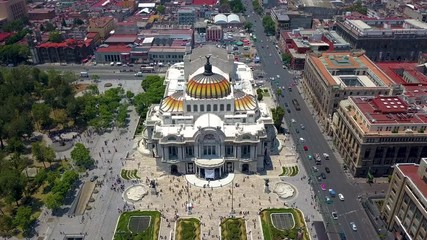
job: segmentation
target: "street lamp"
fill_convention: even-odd
[[[232,182],[231,197],[231,210],[230,214],[235,214],[234,205],[234,178]]]

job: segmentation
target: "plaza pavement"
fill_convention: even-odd
[[[134,109],[131,113],[129,127],[125,131],[114,129],[99,136],[95,134],[84,134],[76,140],[83,143],[91,150],[92,157],[98,161],[97,168],[89,172],[88,176],[81,179],[87,181],[94,175],[99,176],[98,182],[103,183],[95,188],[99,191],[92,196],[95,201],[89,204],[92,208],[80,216],[70,216],[66,213],[56,216],[52,216],[49,210],[44,209],[38,223],[36,230],[38,235],[37,239],[63,240],[65,236],[82,235],[87,239],[112,239],[115,228],[120,212],[130,210],[159,210],[162,214],[162,218],[159,239],[173,239],[174,220],[176,216],[200,218],[202,225],[202,239],[219,239],[219,225],[222,217],[229,216],[231,209],[231,184],[216,188],[205,188],[193,186],[187,183],[184,176],[171,176],[167,173],[157,171],[153,157],[141,155],[136,149],[138,139],[132,139],[136,126],[138,117]],[[316,235],[311,225],[311,221],[321,221],[321,216],[315,208],[312,198],[313,194],[307,182],[305,170],[299,162],[291,138],[279,134],[278,139],[284,144],[279,156],[271,156],[274,168],[263,175],[254,175],[236,174],[234,180],[239,186],[233,188],[235,217],[242,217],[246,219],[247,231],[249,239],[263,239],[260,227],[260,219],[258,214],[260,209],[288,206],[294,206],[300,208],[308,220],[307,224],[314,240]],[[147,179],[157,179],[159,195],[154,195],[149,194],[133,206],[124,204],[121,190],[112,190],[112,184],[116,182],[122,168],[127,169],[138,169],[138,174],[142,183],[146,184]],[[295,187],[297,191],[296,196],[288,200],[281,200],[273,191],[276,183],[281,179]],[[291,166],[295,164],[299,166],[299,173],[293,177],[278,177],[281,173],[281,166]],[[264,178],[270,179],[270,193],[264,193]],[[190,216],[186,211],[185,207],[188,202],[192,203],[194,207]],[[69,158],[70,150],[56,154],[61,158]],[[263,101],[272,107],[275,102],[266,96]],[[125,189],[133,182],[123,180]]]

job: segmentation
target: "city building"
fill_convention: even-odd
[[[427,158],[422,158],[419,164],[396,164],[393,173],[384,203],[382,204],[381,216],[387,224],[388,229],[394,233],[395,239],[405,239],[422,240],[427,239]]]
[[[206,32],[206,41],[221,41],[223,38],[223,31],[221,26],[217,26],[211,25],[207,27]]]
[[[193,25],[196,21],[196,10],[193,8],[180,8],[177,13],[178,15],[178,24],[183,25]]]
[[[0,0],[0,22],[11,21],[17,20],[22,18],[28,16],[27,10],[27,6],[25,0]]]
[[[132,34],[136,35],[139,31],[136,21],[122,21],[124,22],[120,22],[116,23],[115,30],[115,34]]]
[[[130,57],[131,47],[130,47],[126,45],[109,45],[103,44],[96,50],[95,54],[95,58],[97,63],[102,63],[119,62],[126,63],[130,62]]]
[[[295,29],[291,31],[282,31],[280,35],[279,41],[279,45],[284,53],[290,54],[291,58],[289,64],[292,69],[304,69],[305,57],[307,51],[326,51],[329,49],[329,45],[322,41],[322,32],[319,30],[314,30],[310,29],[306,30],[302,29]]]
[[[365,50],[368,57],[376,62],[390,61],[407,62],[415,62],[427,47],[427,24],[414,19],[348,19],[336,22],[336,30],[353,48]]]
[[[272,20],[275,22],[276,26],[276,36],[279,37],[281,31],[284,30],[301,29],[299,28],[307,29],[311,29],[312,27],[312,23],[313,19],[311,14],[306,13],[297,11],[290,11],[285,8],[273,8],[270,13],[271,13]]]
[[[79,41],[72,39],[67,39],[60,43],[56,43],[48,42],[39,44],[35,46],[30,46],[30,51],[32,55],[33,64],[52,63],[56,63],[60,62],[65,63],[81,63],[83,60],[88,58],[88,56],[93,54],[91,46],[91,41]]]
[[[418,4],[406,4],[403,13],[409,18],[419,20],[419,21],[427,23],[427,6],[424,2],[424,5]]]
[[[30,9],[28,10],[28,14],[29,20],[41,20],[41,21],[45,20],[49,20],[55,18],[56,15],[55,10],[56,9],[50,8],[51,9],[45,8],[38,8],[34,9]]]
[[[320,123],[325,126],[325,130],[329,131],[330,121],[340,102],[350,96],[365,96],[388,95],[398,94],[402,93],[402,89],[392,81],[392,79],[383,72],[362,52],[310,52],[306,56],[302,85],[308,99],[312,104],[320,119]]]
[[[142,142],[155,158],[159,169],[172,174],[195,174],[198,178],[209,179],[220,179],[233,172],[254,172],[265,168],[264,158],[270,153],[277,132],[274,126],[269,106],[258,102],[255,96],[256,92],[251,86],[252,72],[246,64],[235,62],[233,56],[228,54],[226,50],[215,46],[208,45],[193,50],[192,55],[186,55],[183,62],[175,64],[169,68],[165,76],[166,88],[164,97],[160,104],[152,105],[148,111],[145,123],[146,128],[143,134],[144,138]]]
[[[104,40],[109,36],[111,31],[114,30],[115,26],[115,22],[113,17],[101,17],[99,18],[93,18],[89,19],[88,30],[88,32],[95,32],[99,33],[101,39]]]
[[[371,176],[378,177],[387,176],[392,173],[392,166],[398,163],[418,163],[420,158],[427,155],[427,134],[425,131],[427,127],[427,115],[422,106],[408,103],[402,96],[351,96],[346,100],[341,101],[338,110],[334,115],[333,123],[334,133],[334,141],[336,148],[341,155],[348,167],[351,173],[356,177],[362,177]]]
[[[227,16],[223,14],[219,14],[215,15],[213,20],[214,22],[214,24],[224,26],[241,26],[242,24],[240,20],[240,17],[236,14],[230,14]]]

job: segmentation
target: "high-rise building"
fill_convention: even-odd
[[[390,175],[392,171],[391,167],[397,163],[417,163],[421,157],[427,156],[427,115],[422,106],[414,103],[409,103],[401,96],[352,96],[345,100],[341,101],[339,107],[338,111],[334,114],[333,121],[334,142],[337,149],[348,166],[350,171],[354,176],[359,177],[373,176],[378,177]]]
[[[28,12],[27,7],[25,0],[0,0],[0,22],[7,21],[13,21],[27,16]]]
[[[396,164],[394,170],[383,206],[382,205],[381,216],[385,221],[389,230],[393,232],[396,239],[404,239],[423,240],[427,239],[427,158],[422,158],[420,164]]]

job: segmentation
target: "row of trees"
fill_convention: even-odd
[[[264,28],[265,33],[269,35],[274,35],[276,31],[276,26],[271,16],[269,15],[267,15],[263,17],[262,21]]]
[[[259,1],[257,0],[253,0],[252,2],[254,9],[254,10],[257,14],[262,15],[263,13],[263,9]]]
[[[227,13],[231,12],[236,13],[244,13],[246,10],[241,0],[230,0],[232,1],[226,0],[220,0],[220,5],[219,9],[221,13]]]
[[[144,80],[141,85],[145,92],[137,95],[133,98],[133,102],[135,106],[136,110],[142,118],[145,118],[149,107],[151,106],[151,104],[159,103],[163,97],[164,91],[165,91],[165,87],[163,83],[164,81],[164,77],[156,76],[147,76]]]

